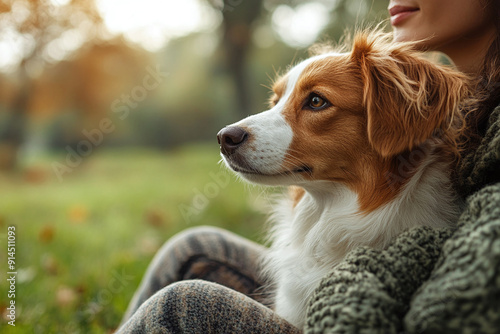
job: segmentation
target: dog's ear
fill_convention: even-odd
[[[364,87],[364,103],[367,113],[367,121],[368,139],[375,150],[384,157],[393,156],[419,145],[432,136],[433,132],[437,129],[446,129],[456,114],[460,103],[466,96],[468,91],[466,77],[459,72],[446,67],[437,65],[425,59],[408,44],[389,42],[387,37],[367,34],[359,34],[355,37],[351,56],[353,61],[360,66]]]

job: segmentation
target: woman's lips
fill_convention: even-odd
[[[389,9],[389,13],[391,17],[391,24],[392,26],[396,26],[403,22],[406,19],[420,10],[419,9],[418,7],[398,6],[394,6]]]

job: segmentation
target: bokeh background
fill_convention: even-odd
[[[8,287],[5,278],[0,279],[0,333],[110,333],[115,330],[149,262],[162,243],[176,232],[198,225],[217,225],[259,242],[270,190],[244,185],[221,166],[215,135],[223,126],[265,109],[271,81],[291,64],[307,57],[309,48],[314,42],[339,41],[346,30],[387,19],[387,0],[317,0],[311,1],[241,0],[0,0],[0,267],[4,278],[7,271],[7,231],[9,226],[16,226],[16,327],[7,325]]]

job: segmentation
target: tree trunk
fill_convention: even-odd
[[[18,166],[19,150],[24,141],[27,121],[27,109],[31,88],[31,81],[27,74],[23,62],[20,66],[21,86],[7,121],[6,131],[2,135],[0,139],[0,170],[13,170]]]

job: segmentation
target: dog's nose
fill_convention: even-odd
[[[221,152],[226,155],[230,155],[234,153],[236,149],[244,143],[248,137],[248,134],[243,128],[235,126],[229,126],[231,127],[226,127],[221,130],[217,135],[217,139],[219,144],[220,144]]]

